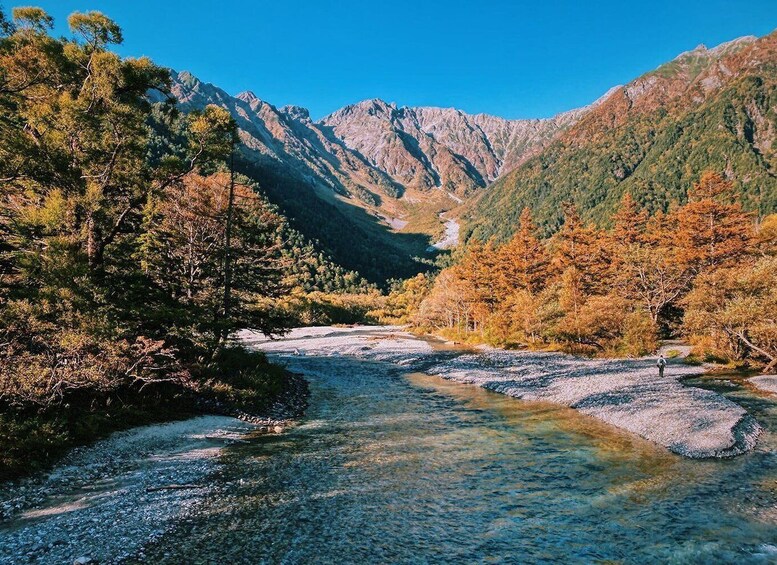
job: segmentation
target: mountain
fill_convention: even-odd
[[[605,225],[626,190],[651,211],[667,209],[673,201],[682,201],[687,189],[706,168],[720,171],[735,182],[746,208],[764,213],[777,209],[777,190],[775,137],[777,130],[777,35],[744,37],[710,49],[700,46],[625,85],[614,87],[592,105],[547,119],[511,120],[480,114],[472,115],[453,108],[403,107],[376,98],[349,105],[315,122],[301,106],[277,107],[247,91],[234,96],[185,72],[172,73],[172,91],[185,111],[216,104],[227,108],[236,119],[242,144],[237,168],[255,180],[301,234],[318,242],[321,248],[346,269],[359,271],[372,282],[407,276],[428,268],[436,252],[429,244],[443,236],[443,219],[464,218],[464,238],[508,238],[523,207],[532,207],[538,222],[548,234],[560,226],[563,201],[574,201],[585,219]]]
[[[429,244],[443,229],[438,214],[457,205],[548,144],[557,135],[581,118],[590,108],[571,111],[551,119],[510,120],[484,115],[470,115],[455,109],[401,107],[376,99],[345,107],[319,121],[312,121],[307,110],[297,106],[276,107],[248,91],[232,96],[216,86],[201,81],[187,72],[172,73],[172,92],[183,111],[199,110],[212,103],[228,109],[237,122],[241,143],[238,168],[256,181],[303,235],[318,241],[327,253],[346,268],[357,270],[376,283],[391,277],[405,277],[427,268],[434,255]]]
[[[613,89],[609,95],[545,147],[498,180],[467,206],[465,234],[484,240],[494,236],[503,240],[512,233],[522,209],[529,206],[547,233],[561,225],[562,201],[574,201],[584,218],[605,226],[625,191],[651,211],[665,210],[675,201],[683,202],[686,190],[705,169],[717,170],[733,181],[746,208],[761,214],[777,211],[777,32],[761,38],[745,37],[709,49],[701,45],[624,86]]]
[[[212,103],[228,109],[237,122],[241,144],[236,168],[256,182],[267,196],[289,220],[290,224],[346,269],[358,271],[372,282],[382,282],[389,278],[410,276],[429,267],[420,259],[426,252],[428,237],[417,234],[396,234],[375,211],[384,201],[393,199],[400,192],[390,179],[311,121],[306,110],[295,107],[278,108],[247,92],[234,97],[217,87],[201,81],[188,72],[172,73],[172,92],[183,111],[199,110]]]
[[[465,198],[494,180],[502,173],[518,165],[528,156],[542,147],[558,133],[584,115],[587,109],[574,110],[549,119],[523,120],[508,120],[482,114],[469,115],[459,110],[428,107],[399,107],[376,98],[347,106],[324,118],[320,123],[348,146],[388,175],[398,185],[423,191],[441,189]]]

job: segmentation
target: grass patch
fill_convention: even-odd
[[[263,353],[248,350],[242,347],[232,347],[222,351],[213,366],[200,368],[200,380],[204,382],[200,391],[200,395],[216,400],[225,405],[233,406],[249,413],[262,413],[280,398],[287,389],[288,380],[286,371],[280,366],[269,363]]]

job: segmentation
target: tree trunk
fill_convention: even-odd
[[[763,372],[767,372],[777,365],[777,356],[757,346],[750,341],[745,332],[734,332],[737,337],[748,347],[753,350],[759,353],[768,359],[768,363]]]
[[[87,239],[86,244],[86,253],[90,270],[93,270],[101,264],[101,257],[99,239],[95,220],[92,213],[90,212],[86,220]]]
[[[221,333],[219,340],[219,345],[227,340],[229,333],[229,321],[231,314],[231,293],[232,289],[231,254],[231,245],[232,227],[234,203],[234,190],[235,186],[234,177],[234,147],[230,159],[230,178],[225,231],[224,273],[223,314]]]

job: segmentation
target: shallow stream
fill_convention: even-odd
[[[715,389],[744,406],[766,429],[754,451],[729,460],[688,460],[573,410],[546,404],[524,402],[477,388],[418,373],[405,374],[400,366],[348,357],[287,356],[284,360],[292,370],[304,373],[311,385],[311,404],[302,422],[282,435],[260,437],[229,450],[216,489],[189,520],[145,550],[150,562],[224,563],[231,562],[297,563],[594,562],[657,563],[776,562],[777,556],[777,403],[736,380],[720,377],[695,379],[694,384]]]

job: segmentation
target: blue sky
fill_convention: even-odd
[[[392,2],[304,0],[221,0],[30,0],[19,2],[0,0],[7,9],[19,4],[42,6],[57,19],[57,33],[66,33],[65,18],[72,11],[100,10],[116,20],[124,29],[125,43],[117,50],[124,55],[149,55],[159,64],[187,71],[234,94],[247,89],[275,105],[296,104],[309,108],[315,119],[356,100],[377,97],[403,105],[455,106],[471,113],[483,112],[510,118],[544,117],[589,103],[614,85],[621,84],[702,43],[711,46],[746,34],[763,35],[777,28],[777,0],[693,0],[515,1],[401,0]]]

